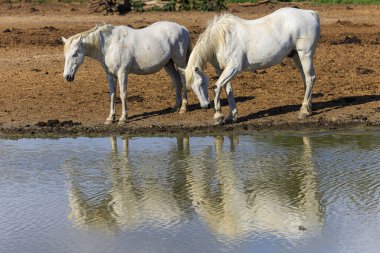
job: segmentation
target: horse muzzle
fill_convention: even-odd
[[[64,78],[66,81],[70,82],[74,81],[74,75],[65,75]]]

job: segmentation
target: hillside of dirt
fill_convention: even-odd
[[[286,4],[272,3],[255,6],[230,5],[228,11],[243,18],[252,19],[266,15],[281,7],[297,5],[301,8],[317,10],[321,18],[321,36],[315,56],[315,67],[317,79],[313,92],[313,115],[303,121],[297,118],[304,93],[301,77],[291,59],[285,59],[282,64],[265,70],[241,73],[232,82],[239,112],[238,123],[221,126],[213,126],[213,109],[201,109],[194,93],[189,91],[189,111],[183,115],[171,110],[175,103],[175,94],[169,77],[164,70],[152,75],[130,75],[128,86],[128,122],[121,126],[115,124],[107,126],[103,124],[109,112],[109,102],[108,85],[103,71],[99,63],[87,58],[72,83],[65,82],[62,76],[64,64],[63,47],[61,36],[67,37],[89,29],[98,24],[128,25],[134,28],[141,28],[160,20],[174,21],[187,27],[191,33],[193,45],[205,28],[207,22],[216,13],[196,12],[132,12],[122,16],[116,15],[89,14],[87,4],[0,4],[0,135],[29,134],[96,134],[123,133],[138,134],[192,132],[211,133],[217,131],[246,131],[268,129],[314,129],[375,126],[380,126],[380,5],[336,5]],[[228,104],[223,93],[222,110],[226,116],[228,112]],[[205,70],[210,78],[216,75],[210,66]],[[118,117],[121,112],[121,106],[118,99],[116,106]]]

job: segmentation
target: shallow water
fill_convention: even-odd
[[[238,136],[155,138],[80,138],[0,140],[0,253],[27,252],[165,252],[377,252],[380,247],[380,132],[367,132],[325,133],[298,135],[271,133]]]

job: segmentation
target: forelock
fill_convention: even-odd
[[[66,43],[64,45],[64,53],[65,53],[70,49],[72,42],[80,36],[81,35],[76,34],[78,35],[75,35],[67,39]]]

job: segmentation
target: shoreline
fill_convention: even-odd
[[[159,125],[152,125],[144,127],[126,126],[127,125],[120,126],[116,124],[110,125],[97,125],[93,126],[79,125],[60,125],[61,122],[57,124],[46,126],[28,125],[24,126],[4,127],[0,127],[0,138],[6,139],[33,138],[53,138],[76,137],[98,137],[114,135],[123,135],[135,137],[156,136],[164,136],[187,135],[198,136],[228,134],[232,133],[237,134],[246,134],[254,132],[262,132],[266,131],[275,132],[302,132],[336,131],[376,129],[380,129],[380,122],[371,122],[363,120],[347,121],[327,121],[321,118],[317,120],[303,120],[299,122],[290,122],[278,120],[273,120],[262,123],[243,123],[228,124],[220,126],[207,125],[207,126]]]

